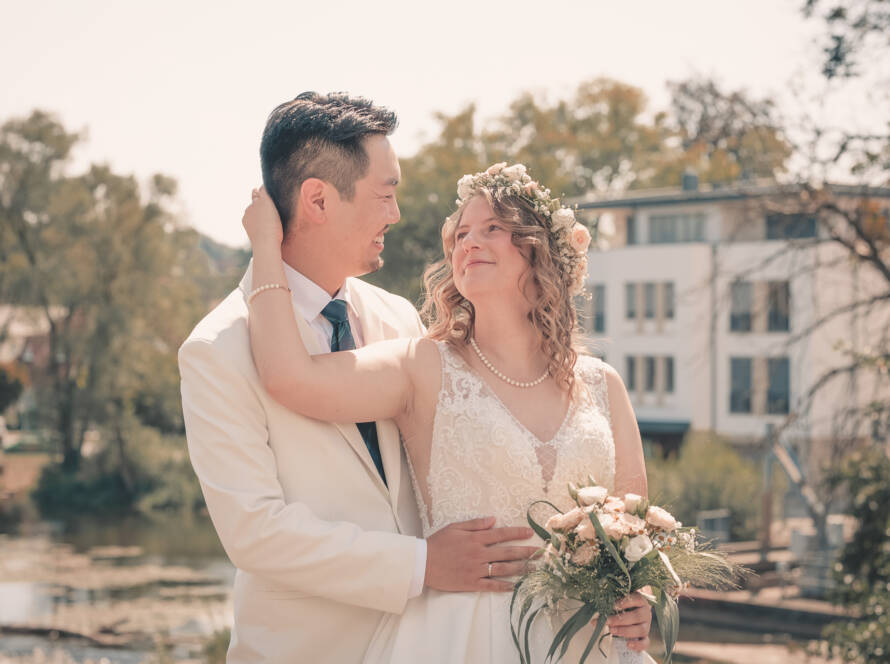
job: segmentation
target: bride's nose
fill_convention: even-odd
[[[459,244],[465,253],[469,253],[472,248],[478,248],[479,246],[475,232],[466,232],[463,237],[459,239]]]

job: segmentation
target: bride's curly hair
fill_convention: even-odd
[[[574,386],[574,368],[580,347],[576,340],[577,313],[569,292],[572,276],[567,273],[557,247],[540,214],[525,200],[500,188],[485,187],[477,193],[489,202],[496,218],[506,225],[511,234],[513,243],[527,259],[529,266],[520,279],[519,288],[531,298],[529,320],[541,339],[541,351],[548,359],[548,371],[560,386],[572,393]],[[442,228],[443,258],[426,269],[423,276],[425,296],[420,315],[427,321],[429,338],[448,342],[455,346],[468,343],[474,332],[475,307],[458,290],[453,279],[452,256],[455,246],[455,231],[471,198],[462,202],[457,210],[447,218]],[[530,279],[534,288],[526,288]]]

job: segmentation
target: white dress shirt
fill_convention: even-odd
[[[343,299],[346,303],[348,317],[352,335],[357,348],[363,345],[361,323],[350,299],[349,282],[345,281],[343,285],[332,299],[324,289],[284,262],[284,270],[294,305],[326,347],[330,347],[334,327],[321,313],[325,306],[333,299]],[[427,542],[419,537],[414,572],[409,590],[409,599],[421,595],[424,585],[427,551]]]

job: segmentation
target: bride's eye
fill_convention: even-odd
[[[498,230],[502,230],[501,226],[497,224],[492,224],[488,227],[489,232]]]

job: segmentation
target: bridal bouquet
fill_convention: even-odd
[[[609,495],[589,477],[586,485],[569,484],[568,490],[576,506],[563,514],[549,501],[536,501],[528,510],[529,525],[546,542],[541,563],[522,576],[515,587],[511,603],[512,633],[522,664],[530,664],[529,634],[533,620],[543,611],[563,610],[568,606],[579,606],[557,632],[547,653],[547,661],[562,658],[571,640],[583,627],[596,618],[595,628],[582,657],[582,663],[604,636],[603,630],[616,602],[631,593],[649,586],[651,593],[642,593],[653,607],[666,651],[665,664],[669,664],[678,633],[679,619],[676,597],[685,586],[730,587],[740,570],[720,554],[697,543],[694,529],[684,527],[666,510],[635,494],[627,494],[623,498]],[[542,527],[531,515],[532,507],[544,503],[557,511]],[[616,647],[622,662],[643,661],[642,655],[631,651],[623,640],[616,640]]]

